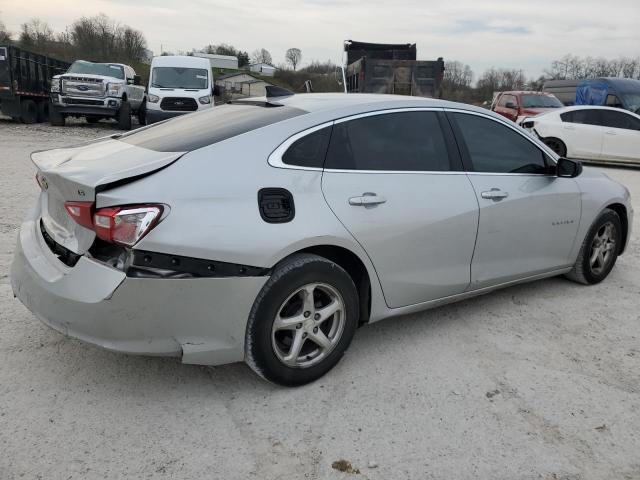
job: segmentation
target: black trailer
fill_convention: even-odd
[[[350,41],[345,42],[344,50],[347,54],[346,81],[347,92],[362,93],[379,93],[407,95],[439,98],[441,94],[441,85],[444,73],[444,62],[441,57],[434,61],[422,61],[416,60],[417,52],[415,44],[380,44]]]
[[[0,109],[3,114],[25,123],[32,123],[46,121],[48,117],[50,82],[53,76],[66,72],[70,64],[47,56],[27,51],[11,45],[0,46]]]

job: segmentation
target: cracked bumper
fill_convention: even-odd
[[[243,360],[246,322],[253,302],[268,277],[173,279],[142,279],[126,277],[124,273],[83,255],[73,269],[66,267],[49,250],[37,228],[37,218],[30,218],[21,227],[11,269],[11,283],[15,296],[44,323],[63,334],[110,350],[133,354],[169,356],[181,356],[183,362],[215,365]]]

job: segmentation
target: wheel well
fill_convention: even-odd
[[[619,203],[614,203],[606,207],[616,212],[620,218],[622,226],[622,249],[619,251],[621,255],[624,251],[624,246],[625,248],[628,232],[628,221],[627,210],[625,206]]]
[[[360,312],[359,325],[367,323],[369,319],[371,306],[371,285],[369,276],[365,266],[358,256],[346,248],[330,245],[321,245],[304,249],[294,253],[309,253],[321,256],[330,260],[341,266],[351,277],[358,291]]]

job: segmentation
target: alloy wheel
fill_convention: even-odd
[[[600,275],[609,265],[615,257],[616,247],[616,234],[615,227],[612,222],[607,222],[599,228],[593,239],[590,252],[589,263],[591,270],[594,275]]]
[[[272,345],[277,358],[287,366],[295,368],[308,368],[318,363],[328,356],[341,339],[345,323],[345,303],[339,292],[330,285],[322,283],[311,283],[300,287],[287,298],[281,305],[278,310],[272,326]]]

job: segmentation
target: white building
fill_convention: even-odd
[[[193,56],[210,59],[209,60],[212,68],[238,69],[238,58],[234,56],[211,54],[200,52],[193,52]]]
[[[274,76],[276,68],[270,65],[263,63],[259,63],[255,64],[251,64],[249,67],[250,71],[258,73],[263,76]]]

